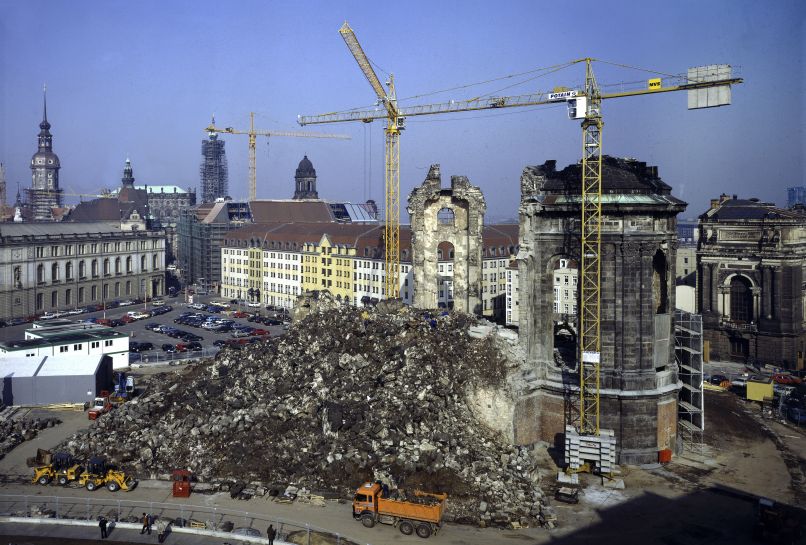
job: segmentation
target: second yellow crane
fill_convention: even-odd
[[[257,130],[254,126],[254,112],[250,112],[250,128],[247,130],[238,130],[231,127],[220,128],[215,126],[215,122],[214,118],[209,126],[203,130],[211,134],[219,133],[230,134],[248,135],[249,139],[249,200],[256,200],[256,136],[277,137],[293,137],[306,138],[337,139],[348,140],[352,138],[348,135],[286,131]]]

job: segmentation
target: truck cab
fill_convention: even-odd
[[[377,513],[377,497],[381,491],[381,486],[376,483],[366,483],[356,490],[353,502],[353,513],[355,517],[359,516],[367,511]]]

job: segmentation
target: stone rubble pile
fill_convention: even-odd
[[[537,520],[542,500],[533,463],[527,449],[506,444],[501,435],[486,428],[470,411],[464,393],[472,386],[498,387],[506,383],[506,363],[493,335],[481,338],[467,334],[478,319],[458,312],[441,316],[394,305],[383,305],[372,311],[344,307],[312,313],[293,325],[284,336],[235,350],[225,348],[214,361],[200,363],[176,380],[162,376],[146,393],[97,420],[95,425],[65,441],[65,449],[84,456],[103,454],[141,476],[167,474],[174,468],[189,468],[201,482],[220,483],[238,480],[281,490],[288,484],[350,497],[360,483],[378,478],[391,487],[449,493],[449,519],[485,525],[530,524]]]
[[[52,427],[62,422],[57,418],[36,418],[32,419],[8,419],[0,421],[0,449],[0,459],[22,442],[35,438],[39,431],[43,429]]]

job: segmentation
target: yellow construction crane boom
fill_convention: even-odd
[[[349,140],[351,137],[347,135],[286,131],[257,130],[254,126],[254,112],[250,112],[250,128],[247,130],[238,130],[231,127],[220,128],[215,126],[215,120],[207,127],[203,129],[211,135],[216,133],[229,134],[248,135],[249,139],[249,197],[251,201],[256,199],[256,136],[277,137],[322,138]]]
[[[601,106],[602,100],[689,90],[689,110],[729,104],[729,94],[720,92],[744,81],[732,76],[730,65],[720,65],[691,69],[687,75],[648,79],[646,88],[602,94],[591,66],[595,59],[586,58],[573,61],[567,65],[585,63],[585,84],[581,89],[558,88],[553,92],[497,97],[490,97],[398,108],[392,76],[388,82],[389,92],[385,93],[350,26],[345,22],[339,31],[379,99],[383,108],[337,112],[310,116],[298,115],[298,124],[303,125],[357,121],[370,122],[376,119],[386,119],[386,279],[385,292],[387,297],[396,296],[399,285],[397,272],[399,268],[399,135],[406,117],[506,108],[536,106],[566,101],[569,118],[581,120],[583,133],[581,196],[581,281],[579,307],[579,368],[580,382],[578,426],[580,433],[599,436],[600,432],[600,398],[601,341],[600,337],[601,301],[601,161],[602,153],[601,140],[603,124]],[[692,94],[704,90],[717,91],[716,95],[692,99]]]

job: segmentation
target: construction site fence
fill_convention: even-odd
[[[0,495],[0,516],[8,517],[39,518],[87,521],[99,521],[101,516],[112,522],[141,523],[143,513],[151,515],[153,522],[152,531],[156,530],[158,519],[169,528],[182,528],[231,533],[234,540],[243,535],[266,538],[268,526],[272,524],[277,533],[276,540],[307,544],[322,542],[316,535],[325,537],[328,541],[339,545],[364,542],[310,524],[259,514],[223,508],[186,504],[119,500],[104,498],[91,498],[30,495]]]

